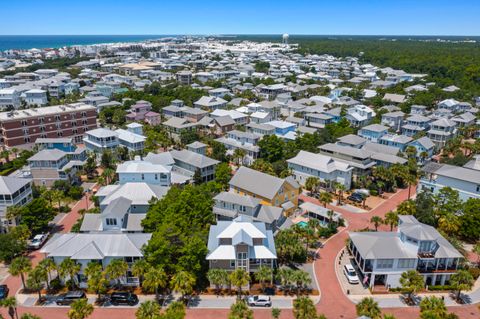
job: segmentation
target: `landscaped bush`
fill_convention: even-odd
[[[475,280],[479,277],[480,277],[480,268],[469,268],[468,270],[469,272]]]
[[[447,291],[454,290],[454,288],[450,285],[436,285],[432,286],[428,286],[428,290],[433,291]]]

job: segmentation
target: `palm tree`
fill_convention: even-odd
[[[259,281],[261,284],[262,291],[265,291],[265,283],[268,281],[272,281],[273,272],[272,268],[264,265],[261,265],[254,274],[255,279]]]
[[[173,290],[181,293],[182,295],[182,299],[185,295],[189,295],[193,290],[193,288],[196,282],[196,279],[194,275],[186,271],[178,271],[172,278],[170,284]]]
[[[316,192],[316,190],[320,182],[319,178],[311,176],[309,177],[308,177],[305,183],[305,187],[308,191],[312,192]]]
[[[249,308],[244,300],[239,299],[231,306],[230,311],[228,318],[229,319],[253,319],[253,311]]]
[[[327,213],[327,215],[329,219],[329,224],[332,224],[333,222],[333,218],[335,214],[336,213],[332,210],[328,210]]]
[[[113,259],[107,266],[105,270],[105,272],[109,279],[112,280],[116,281],[117,286],[120,286],[121,282],[120,283],[120,278],[124,277],[129,267],[127,263],[123,260],[119,259]]]
[[[465,270],[458,270],[456,273],[451,276],[450,281],[451,286],[455,289],[457,293],[456,296],[457,300],[459,300],[461,295],[461,291],[464,290],[471,290],[473,286],[475,281],[473,277],[469,271]]]
[[[310,298],[306,297],[299,297],[301,298],[296,298],[293,302],[293,310],[294,318],[297,319],[308,319],[317,318],[317,312],[315,306]]]
[[[160,318],[160,309],[161,309],[158,303],[154,301],[149,300],[144,302],[140,304],[140,306],[136,312],[135,314],[136,318],[137,319],[156,319]]]
[[[333,199],[333,195],[327,192],[322,192],[319,196],[319,201],[324,204],[325,209],[326,208],[328,203],[329,204],[332,203]]]
[[[408,195],[407,199],[410,199],[411,195],[411,187],[412,185],[416,185],[417,181],[417,176],[413,174],[407,174],[405,177],[405,181],[407,185],[408,189]]]
[[[4,149],[0,154],[3,159],[5,159],[5,162],[8,163],[10,162],[9,155],[10,157],[10,151],[9,151],[6,149]]]
[[[131,269],[133,275],[139,278],[139,280],[140,286],[142,286],[143,278],[145,274],[149,271],[152,266],[144,259],[140,259],[136,261],[135,261],[132,267],[132,271]]]
[[[17,218],[21,217],[24,211],[25,211],[24,207],[17,205],[11,205],[13,206],[8,206],[6,209],[6,214],[5,216],[7,220],[12,221],[14,220],[17,221]]]
[[[375,231],[378,231],[378,228],[383,222],[382,218],[379,216],[375,216],[377,215],[373,216],[372,216],[370,220],[370,221],[373,225],[374,223]]]
[[[36,315],[35,315],[28,313],[24,313],[23,315],[22,313],[21,319],[42,319],[42,318]]]
[[[309,284],[311,283],[311,279],[309,274],[308,273],[300,269],[298,270],[293,271],[292,275],[292,279],[296,284],[297,295],[299,295],[300,290],[304,285]]]
[[[14,317],[18,319],[17,305],[17,301],[15,297],[11,296],[13,297],[8,297],[1,301],[1,306],[8,309],[8,312],[11,318],[12,319],[14,319]]]
[[[420,314],[421,314],[420,318],[446,318],[447,313],[447,309],[443,300],[434,296],[430,297],[426,297],[422,299],[420,303]]]
[[[220,288],[222,285],[227,283],[228,279],[228,273],[227,271],[223,269],[218,269],[212,268],[208,271],[207,276],[207,278],[212,286],[214,284],[217,294],[220,292]]]
[[[48,280],[48,277],[47,272],[44,268],[40,267],[37,266],[37,267],[31,270],[28,275],[27,282],[27,287],[32,290],[37,291],[38,295],[39,303],[42,299],[41,292],[44,286],[44,282]]]
[[[71,308],[68,312],[68,318],[71,319],[84,319],[91,315],[93,313],[94,309],[93,305],[89,304],[88,303],[88,299],[78,299],[71,304]]]
[[[25,274],[29,272],[32,268],[32,264],[30,260],[26,257],[21,256],[14,259],[12,261],[9,268],[9,273],[13,276],[21,276],[22,286],[24,288],[26,287],[25,282]]]
[[[398,215],[396,212],[392,211],[386,213],[384,221],[385,225],[390,225],[390,231],[393,231],[393,228],[397,226],[398,224]]]
[[[239,299],[242,293],[242,287],[246,285],[250,282],[250,277],[248,273],[243,269],[239,268],[236,268],[230,275],[230,280],[233,286],[237,287],[238,294],[237,296]]]
[[[48,258],[44,258],[46,259],[43,259],[39,262],[38,267],[42,267],[47,273],[48,278],[47,279],[47,288],[50,289],[50,288],[49,284],[52,279],[52,277],[51,272],[56,270],[57,268],[57,266],[53,260],[54,259]]]
[[[235,160],[237,165],[243,164],[243,160],[246,155],[246,151],[242,149],[238,148],[234,150],[233,156]]]
[[[167,276],[165,272],[162,268],[158,267],[152,267],[146,272],[145,277],[143,283],[143,287],[148,291],[154,291],[156,295],[156,300],[159,300],[159,287],[165,287],[167,284]]]
[[[65,283],[67,281],[67,277],[70,279],[71,283],[71,289],[73,290],[75,286],[75,277],[81,269],[81,265],[77,264],[76,262],[69,258],[65,258],[60,264],[58,268],[59,273],[61,277],[65,280]]]
[[[115,175],[115,171],[111,168],[105,168],[102,173],[102,177],[104,178],[107,185],[110,184],[113,180]]]
[[[358,316],[364,316],[368,317],[372,319],[377,319],[381,318],[381,311],[378,304],[373,298],[367,297],[368,298],[363,298],[356,306],[357,317]]]
[[[103,271],[103,268],[101,264],[97,262],[89,262],[83,273],[87,276],[87,284],[89,289],[97,294],[97,300],[101,300],[101,294],[106,292],[107,288],[108,282]]]
[[[404,292],[408,293],[408,297],[411,301],[413,293],[414,294],[419,290],[423,288],[425,284],[424,283],[423,277],[418,271],[414,270],[410,270],[402,273],[399,281],[401,285]]]
[[[271,313],[273,319],[278,319],[280,317],[281,311],[279,308],[274,308],[276,307],[272,308]]]
[[[280,282],[283,287],[289,287],[293,281],[293,270],[289,268],[279,268],[277,272],[277,278]]]
[[[65,195],[62,191],[58,190],[53,190],[51,196],[53,202],[57,202],[58,204],[58,210],[60,213],[62,206],[62,201],[65,199]]]
[[[341,205],[343,197],[343,194],[346,189],[345,185],[344,185],[340,183],[336,183],[336,187],[335,185],[336,190],[338,190],[338,201],[337,205]]]

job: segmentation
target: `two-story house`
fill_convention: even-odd
[[[305,185],[306,181],[309,177],[316,177],[323,183],[325,187],[331,187],[333,183],[341,183],[348,190],[351,186],[353,167],[347,163],[336,160],[331,157],[325,155],[313,153],[305,151],[300,151],[295,157],[287,160],[288,168],[292,170],[293,178],[301,185]]]
[[[345,116],[346,119],[350,122],[352,126],[357,127],[361,127],[367,125],[372,121],[376,114],[370,107],[363,105],[355,105],[347,110],[347,114]]]
[[[11,227],[16,226],[20,218],[11,219],[7,218],[7,209],[11,206],[22,206],[28,204],[32,199],[32,180],[27,178],[10,177],[6,176],[0,176],[0,232],[3,233],[7,232]]]
[[[142,182],[150,184],[163,186],[167,187],[171,185],[171,167],[158,164],[154,164],[150,162],[141,160],[139,156],[136,156],[134,161],[127,161],[120,164],[117,167],[116,173],[118,174],[118,179],[120,184],[123,184],[131,182]]]
[[[399,216],[399,225],[397,231],[387,232],[349,232],[350,241],[348,247],[360,272],[361,280],[372,288],[379,286],[390,288],[400,287],[400,278],[403,271],[416,270],[422,274],[425,285],[447,285],[452,274],[456,272],[463,257],[434,227],[421,223],[412,216]]]
[[[403,123],[403,119],[405,114],[401,111],[393,111],[395,112],[390,112],[383,114],[382,113],[381,124],[384,125],[388,126],[391,128],[396,131],[399,131]]]
[[[456,124],[454,121],[444,118],[442,118],[430,123],[430,128],[427,135],[437,147],[437,149],[441,149],[446,144],[448,140],[452,139],[456,134]]]
[[[365,138],[365,139],[375,143],[378,143],[380,138],[388,133],[388,127],[380,124],[373,124],[362,127],[358,132],[358,135],[361,137]]]
[[[227,154],[233,155],[236,149],[240,149],[245,151],[245,155],[241,161],[247,165],[251,165],[254,161],[259,156],[260,150],[259,146],[257,146],[258,142],[261,138],[261,136],[254,133],[245,132],[234,130],[229,132],[223,137],[217,138],[216,141],[224,145],[227,150]]]
[[[298,198],[300,186],[294,179],[292,176],[283,179],[242,166],[237,171],[230,181],[230,191],[241,195],[250,196],[261,199],[261,204],[282,207],[286,213],[291,213],[298,205]]]
[[[275,267],[277,258],[274,239],[272,231],[267,229],[264,223],[260,222],[254,222],[252,217],[241,215],[231,221],[218,221],[216,225],[211,225],[210,228],[208,242],[208,253],[206,259],[208,260],[210,269],[223,269],[229,271],[233,271],[237,269],[242,269],[249,273],[254,273],[260,266]]]
[[[407,136],[411,136],[411,137],[418,133],[422,131],[426,131],[430,126],[431,119],[428,117],[421,115],[417,114],[409,117],[405,120],[405,124],[402,127],[402,134]]]

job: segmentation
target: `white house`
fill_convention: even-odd
[[[134,161],[127,161],[122,163],[118,165],[116,171],[118,175],[119,179],[119,183],[122,184],[133,182],[140,182],[168,187],[171,183],[171,167],[158,164],[154,164],[150,162],[146,161],[142,161],[139,156],[136,156]]]
[[[33,199],[32,192],[32,179],[4,176],[0,176],[0,232],[4,233],[8,231],[10,227],[16,226],[19,219],[15,220],[9,219],[6,218],[7,212],[8,207],[13,206],[22,206],[27,204]]]
[[[30,106],[42,106],[48,104],[47,92],[45,90],[37,89],[32,89],[25,92],[25,102]]]

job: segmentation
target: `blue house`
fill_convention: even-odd
[[[398,148],[402,153],[406,149],[409,144],[409,143],[413,141],[413,138],[404,135],[392,134],[386,134],[379,139],[378,143],[384,145],[390,146]]]
[[[280,137],[285,137],[289,132],[295,133],[296,129],[296,124],[285,121],[281,121],[275,120],[277,121],[271,121],[264,124],[272,125],[275,129],[275,135],[279,136]]]
[[[378,142],[380,138],[388,133],[388,127],[380,124],[372,124],[362,128],[358,131],[358,135],[366,139],[375,143],[379,143]]]
[[[417,160],[421,163],[425,162],[425,161],[430,159],[433,156],[434,152],[435,144],[427,137],[422,137],[409,143],[409,146],[414,146],[417,150]]]
[[[341,107],[337,107],[329,110],[325,110],[323,113],[332,117],[332,121],[336,123],[340,121],[342,117],[341,114]]]

